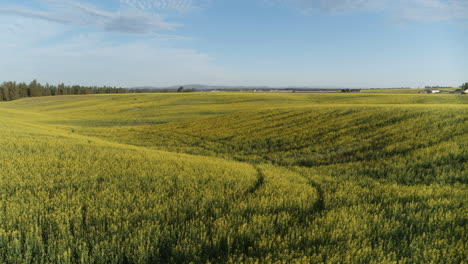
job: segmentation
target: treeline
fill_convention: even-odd
[[[101,87],[93,86],[84,86],[76,85],[70,86],[62,84],[56,85],[51,85],[47,84],[43,85],[35,80],[28,84],[24,83],[9,82],[5,82],[0,85],[0,101],[8,101],[28,97],[52,96],[59,95],[69,95],[92,94],[99,94],[122,93],[127,93],[128,89],[123,88],[109,87],[105,86]]]
[[[193,92],[197,90],[193,89],[166,89],[144,88],[133,88],[133,89],[104,86],[100,87],[96,86],[86,86],[74,85],[70,86],[65,84],[53,85],[47,84],[43,85],[35,80],[28,84],[24,83],[8,82],[3,82],[0,86],[0,101],[9,101],[27,97],[53,96],[60,95],[75,95],[98,94],[111,94],[134,93],[153,93],[176,92]]]
[[[346,93],[352,93],[350,92],[354,93],[358,93],[361,92],[361,89],[342,89],[341,92]]]

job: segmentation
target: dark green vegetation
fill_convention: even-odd
[[[62,84],[56,85],[48,85],[50,84],[43,85],[35,80],[28,84],[27,83],[5,82],[0,85],[0,101],[9,101],[22,98],[33,97],[51,96],[72,95],[104,94],[140,93],[150,93],[173,92],[194,92],[194,89],[184,89],[181,87],[178,89],[172,88],[165,89],[143,88],[138,88],[132,89],[112,87],[105,86],[101,87],[93,86],[87,86],[73,85],[71,86]]]
[[[196,93],[190,94],[71,96],[31,98],[0,104],[0,263],[322,263],[463,263],[467,258],[467,156],[467,97],[462,95],[320,94],[280,93]]]
[[[69,86],[62,84],[56,86],[47,84],[43,85],[35,80],[28,84],[24,83],[9,82],[5,82],[2,84],[0,84],[0,101],[9,101],[29,97],[53,96],[64,95],[96,94],[124,93],[128,92],[127,89],[112,87],[90,87],[77,85]]]

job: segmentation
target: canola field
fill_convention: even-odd
[[[299,93],[232,93],[135,94],[37,97],[0,103],[0,263],[467,263],[468,242],[468,169],[468,97],[463,95]]]

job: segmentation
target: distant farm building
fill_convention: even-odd
[[[464,94],[468,93],[468,90],[460,89],[458,89],[454,91],[451,93],[460,94]]]
[[[439,90],[425,90],[424,93],[427,94],[436,94],[442,92]]]

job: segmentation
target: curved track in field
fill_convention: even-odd
[[[325,210],[325,203],[324,192],[320,185],[320,184],[317,183],[311,180],[309,180],[309,185],[311,185],[317,192],[318,198],[317,200],[312,207],[315,212],[319,213]]]
[[[252,194],[256,192],[260,187],[264,185],[265,181],[265,175],[262,169],[258,168],[259,167],[253,166],[256,168],[257,172],[257,179],[254,184],[249,188],[246,190],[246,194]]]
[[[315,181],[312,180],[302,174],[301,172],[294,168],[290,168],[288,169],[298,174],[307,180],[309,185],[314,188],[317,192],[318,197],[311,207],[313,212],[317,213],[321,213],[322,212],[326,209],[325,204],[325,196],[324,191],[320,184]]]

